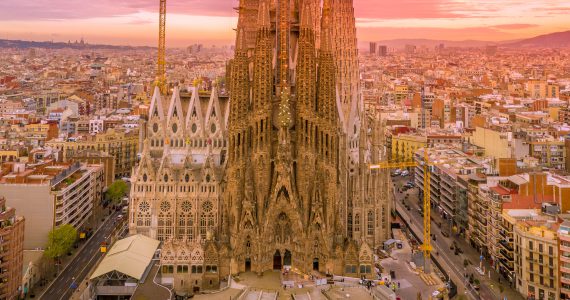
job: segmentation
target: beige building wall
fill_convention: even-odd
[[[52,201],[52,196],[50,192],[50,185],[47,183],[43,185],[25,184],[0,184],[0,196],[7,198],[7,205],[16,209],[18,215],[26,217],[26,221],[24,235],[24,250],[31,250],[39,248],[44,248],[48,240],[48,234],[54,225],[54,205]]]
[[[511,158],[511,148],[509,145],[509,141],[505,135],[507,133],[503,133],[489,129],[481,127],[477,127],[473,135],[473,143],[477,146],[485,148],[485,155],[490,156],[496,159],[503,158]]]

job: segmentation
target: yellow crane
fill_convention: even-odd
[[[159,35],[158,50],[157,65],[156,78],[155,85],[158,86],[162,94],[166,94],[167,90],[166,77],[166,60],[165,56],[166,50],[166,0],[160,0],[160,5],[159,14],[160,14],[159,21]]]
[[[424,257],[424,272],[430,272],[429,263],[432,249],[431,240],[431,209],[430,186],[429,157],[427,146],[424,150],[423,173],[424,173],[423,184],[423,210],[424,214],[423,219],[423,242],[421,247]],[[411,161],[406,162],[384,162],[377,164],[370,165],[370,169],[401,169],[411,167],[417,167],[418,163]]]

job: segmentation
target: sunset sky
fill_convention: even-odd
[[[356,12],[359,40],[364,41],[403,38],[421,38],[459,40],[472,39],[492,41],[524,38],[546,33],[570,30],[570,0],[484,0],[480,1],[458,0],[354,0]],[[127,45],[155,45],[157,30],[157,17],[158,0],[0,0],[0,39],[48,40],[61,41],[75,40],[84,37],[88,42]],[[238,0],[168,0],[167,41],[169,47],[179,47],[198,42],[219,45],[232,43],[237,17],[232,7],[237,6]]]

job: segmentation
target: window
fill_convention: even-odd
[[[162,273],[165,274],[172,274],[174,271],[174,266],[172,265],[162,265]]]
[[[199,274],[202,273],[203,267],[202,265],[192,265],[191,269],[191,273],[195,274]]]
[[[345,273],[356,273],[357,271],[357,266],[355,265],[346,265],[345,269]]]
[[[348,213],[347,220],[347,230],[350,237],[352,237],[352,232],[353,228],[352,226],[353,224],[352,213]]]
[[[368,217],[367,224],[368,222],[367,229],[367,234],[369,235],[373,235],[374,233],[374,213],[371,211],[369,211],[368,213]]]
[[[206,273],[217,273],[217,266],[213,265],[207,265],[206,268]]]
[[[188,273],[188,265],[178,265],[177,268],[177,273]]]
[[[355,214],[354,223],[354,231],[356,232],[360,231],[360,218],[359,214]]]
[[[529,248],[529,250],[532,250],[533,248],[533,242],[531,241],[528,242]]]
[[[371,266],[369,265],[360,265],[360,273],[363,274],[367,274],[371,273]]]

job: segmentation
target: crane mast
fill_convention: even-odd
[[[159,14],[160,14],[159,21],[159,35],[158,50],[157,65],[156,80],[155,85],[158,86],[162,94],[166,94],[166,60],[165,56],[166,48],[166,0],[160,0],[160,5]]]

